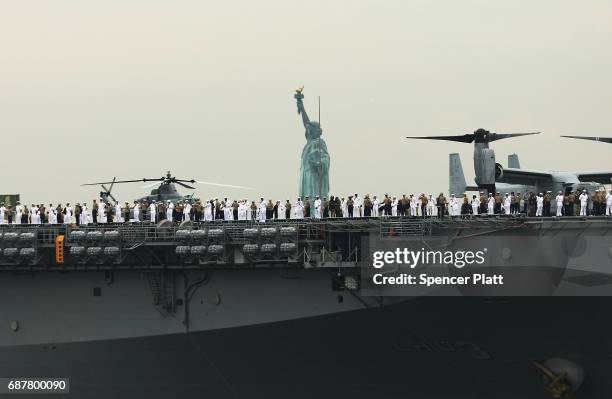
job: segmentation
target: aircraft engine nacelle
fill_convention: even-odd
[[[503,177],[503,173],[504,169],[502,165],[498,163],[496,163],[495,166],[495,179],[498,180],[502,179]]]

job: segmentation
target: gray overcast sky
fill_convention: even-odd
[[[499,161],[506,165],[506,154],[519,152],[523,167],[562,170],[611,170],[612,145],[560,139],[559,134],[612,135],[612,50],[612,1],[478,1],[348,0],[172,1],[132,0],[93,2],[59,0],[4,2],[0,16],[0,128],[2,143],[0,193],[21,193],[24,201],[92,201],[99,189],[79,187],[81,183],[112,178],[160,177],[168,168],[177,176],[256,187],[256,191],[244,192],[199,186],[199,196],[295,198],[298,187],[299,158],[305,139],[292,94],[295,87],[304,83],[307,109],[315,117],[317,95],[322,97],[322,126],[331,156],[331,194],[437,192],[448,188],[448,152],[460,152],[468,178],[473,176],[470,144],[406,141],[405,135],[468,133],[482,126],[493,131],[544,131],[543,135],[493,143]],[[146,190],[137,184],[118,186],[114,192],[123,201],[142,195]]]

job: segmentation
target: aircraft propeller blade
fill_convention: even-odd
[[[595,141],[599,141],[612,144],[612,137],[604,137],[584,136],[575,136],[563,135],[560,137],[586,140]]]
[[[478,142],[482,142],[486,143],[498,140],[514,137],[538,134],[541,132],[517,133],[493,133],[480,129],[473,133],[462,135],[440,136],[421,136],[405,137],[411,139],[418,139],[441,140],[467,143]]]
[[[223,184],[210,182],[200,181],[196,181],[196,183],[200,184],[216,186],[222,187],[235,188],[249,190],[254,190],[254,188],[242,186],[234,185]]]
[[[508,138],[515,137],[530,135],[540,134],[542,132],[531,132],[527,133],[507,133],[503,134],[497,133],[493,133],[489,136],[489,140],[487,141],[494,141]]]
[[[453,141],[457,142],[470,143],[474,141],[474,134],[466,134],[464,135],[441,136],[408,136],[405,138],[412,139],[421,139],[438,140]]]

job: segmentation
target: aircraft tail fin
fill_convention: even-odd
[[[457,195],[461,195],[467,191],[478,191],[478,187],[474,185],[468,186],[466,182],[461,162],[460,157],[458,153],[450,153],[449,156],[449,192]]]
[[[519,169],[520,169],[520,163],[519,159],[518,154],[512,154],[508,155],[508,168]]]

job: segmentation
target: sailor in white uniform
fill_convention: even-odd
[[[3,202],[1,205],[0,203],[0,224],[4,224],[5,220],[5,216],[7,209],[4,204]]]
[[[472,207],[472,211],[473,215],[478,215],[479,211],[480,204],[480,200],[478,196],[477,195],[473,195],[472,204],[471,202]]]
[[[33,224],[39,224],[39,209],[37,205],[33,204],[32,205],[30,211],[31,218],[30,223]]]
[[[378,217],[379,215],[379,211],[380,203],[376,195],[373,196],[372,205],[373,205],[372,212],[372,217]]]
[[[413,194],[410,194],[409,198],[410,206],[410,216],[412,217],[416,217],[418,216],[417,211],[418,205],[418,201],[417,197]]]
[[[168,200],[167,199],[166,214],[166,219],[170,221],[173,221],[173,211],[175,207],[174,203],[172,201]]]
[[[98,223],[104,224],[107,220],[106,213],[106,208],[107,204],[104,202],[102,198],[100,198],[100,201],[98,210],[99,214],[98,219]]]
[[[123,222],[122,209],[121,205],[118,201],[117,203],[116,201],[114,209],[115,208],[114,222],[117,223],[121,223]]]
[[[246,220],[246,211],[245,206],[243,200],[239,200],[241,201],[238,201],[238,207],[237,209],[238,213],[238,220]]]
[[[457,200],[454,194],[455,193],[451,193],[449,204],[450,215],[451,217],[459,215],[458,214],[458,205]]]
[[[188,201],[184,206],[183,211],[183,220],[186,221],[190,221],[191,219],[191,205]]]
[[[606,198],[606,214],[607,216],[611,216],[612,214],[612,189],[607,193]]]
[[[562,191],[559,191],[557,196],[556,197],[556,203],[557,207],[556,216],[562,216],[563,200],[563,196]]]
[[[57,218],[56,209],[51,205],[53,204],[49,204],[48,219],[48,223],[51,224],[57,224]]]
[[[392,199],[391,208],[392,206],[392,216],[397,216],[397,212],[398,200],[396,196],[393,196]]]
[[[322,204],[321,200],[318,195],[314,203],[315,209],[315,218],[320,219],[322,218]]]
[[[266,212],[267,208],[266,203],[263,198],[261,198],[260,203],[258,207],[258,218],[259,222],[265,222],[266,220]]]
[[[156,217],[156,204],[153,200],[149,206],[149,218],[151,223],[155,223]],[[173,220],[171,219],[170,219],[171,221]]]
[[[508,193],[505,193],[504,201],[503,205],[504,209],[504,214],[506,215],[510,215],[511,205],[511,199]]]
[[[348,218],[348,205],[346,199],[343,197],[342,196],[341,203],[341,209],[342,215],[344,218]],[[353,207],[353,212],[354,212],[354,208]],[[355,215],[354,213],[352,214]]]
[[[16,216],[14,220],[14,224],[21,224],[21,220],[23,212],[23,206],[18,201],[15,208]]]
[[[210,202],[211,201],[206,201],[204,205],[204,220],[208,222],[208,221],[212,221],[212,206]]]
[[[542,216],[543,206],[544,202],[543,193],[539,193],[537,197],[536,198],[536,216]]]
[[[70,205],[70,203],[67,203],[65,209],[64,208],[65,213],[64,218],[64,223],[67,224],[72,224],[72,208]]]
[[[140,220],[140,204],[138,201],[134,201],[133,212],[134,223],[135,222],[139,222]]]
[[[488,193],[489,196],[487,204],[487,214],[490,215],[494,215],[495,203],[495,199],[492,194],[493,193]]]
[[[302,198],[297,198],[296,204],[294,206],[294,210],[296,219],[303,219],[304,217],[304,205],[301,199]]]
[[[353,198],[353,217],[356,218],[363,216],[362,207],[363,209],[363,202],[361,198],[359,197],[357,193],[356,193]],[[344,211],[343,209],[343,213],[344,215]],[[348,214],[348,209],[347,212]]]
[[[81,225],[85,225],[86,226],[89,222],[89,218],[88,220],[89,214],[88,216],[88,211],[86,203],[83,203],[81,210],[81,212],[80,219],[81,217],[80,223]]]
[[[427,207],[426,212],[427,212],[427,216],[434,216],[434,211],[436,206],[436,202],[432,194],[429,194],[428,199]]]
[[[588,194],[586,188],[579,197],[580,203],[580,216],[586,216],[587,207],[588,203]]]

